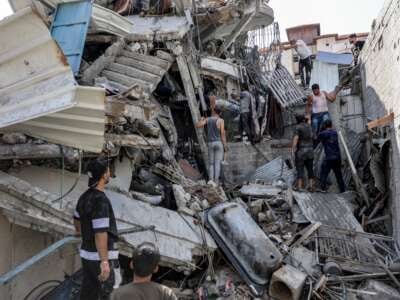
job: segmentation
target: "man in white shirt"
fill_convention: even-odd
[[[299,57],[299,71],[301,79],[302,84],[304,88],[308,88],[310,83],[312,67],[312,61],[311,57],[312,53],[310,49],[303,40],[291,40],[291,44],[294,48],[296,51]]]

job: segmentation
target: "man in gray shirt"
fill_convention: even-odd
[[[241,129],[241,134],[243,134],[243,129],[251,143],[253,140],[251,129],[251,99],[252,95],[246,90],[245,90],[240,93],[240,109]]]
[[[177,300],[177,298],[173,291],[167,287],[151,281],[152,274],[158,272],[158,264],[160,260],[160,255],[155,246],[151,243],[143,243],[137,247],[133,254],[131,267],[133,267],[134,273],[133,282],[122,286],[111,294],[111,300]]]

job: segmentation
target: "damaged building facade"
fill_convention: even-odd
[[[180,299],[356,299],[399,299],[399,209],[396,182],[399,177],[395,94],[398,58],[398,4],[389,0],[374,24],[357,64],[348,45],[326,46],[339,36],[321,36],[317,25],[311,28],[316,33],[312,78],[324,91],[342,87],[335,102],[329,104],[329,112],[341,138],[344,178],[349,191],[340,195],[334,182],[327,193],[295,192],[292,187],[296,176],[291,155],[291,141],[297,112],[303,113],[308,92],[298,86],[295,79],[292,52],[286,43],[281,43],[279,26],[274,20],[273,9],[266,0],[214,1],[132,1],[9,0],[15,13],[0,22],[0,46],[0,234],[4,242],[0,252],[0,299],[78,299],[81,277],[79,251],[80,239],[74,235],[72,217],[78,198],[87,188],[86,166],[99,155],[108,158],[113,176],[105,192],[114,208],[118,228],[122,285],[133,278],[128,262],[133,249],[144,242],[154,243],[161,253],[161,268],[153,279],[172,288]],[[208,181],[207,172],[209,155],[204,130],[194,125],[203,117],[209,116],[216,106],[221,108],[227,132],[228,150],[224,159],[220,186]],[[240,102],[234,97],[244,90],[250,91],[252,144],[241,141]],[[315,170],[318,178],[324,154],[321,144],[316,149]],[[298,30],[295,37],[306,39],[308,34]]]

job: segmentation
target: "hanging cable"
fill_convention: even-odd
[[[76,179],[74,183],[71,187],[66,193],[61,195],[60,197],[53,200],[52,199],[52,203],[54,203],[60,201],[61,201],[74,190],[78,183],[81,176],[82,168],[82,158],[83,154],[82,150],[79,150],[79,155],[78,170],[78,174]],[[63,167],[64,169],[64,166]]]

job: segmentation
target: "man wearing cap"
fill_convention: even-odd
[[[80,300],[89,300],[108,299],[113,289],[115,278],[113,269],[118,267],[117,232],[116,222],[111,204],[104,192],[105,186],[108,182],[110,177],[110,171],[106,160],[97,159],[89,163],[87,168],[89,179],[89,188],[79,199],[74,214],[74,223],[77,234],[82,235],[82,242],[80,251],[83,273],[83,279],[81,287]]]
[[[177,300],[177,298],[171,289],[167,287],[151,281],[152,275],[158,271],[158,266],[160,259],[160,255],[154,244],[150,243],[143,243],[137,247],[133,254],[131,265],[134,273],[133,282],[125,285],[114,291],[111,296],[111,300],[129,300],[133,299],[138,300]]]

